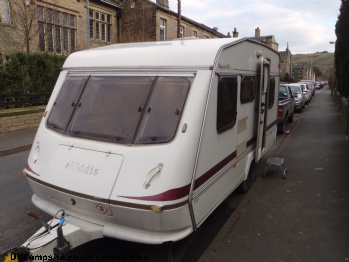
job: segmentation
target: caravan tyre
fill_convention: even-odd
[[[252,186],[253,176],[254,163],[251,163],[248,175],[246,180],[244,181],[239,185],[238,190],[241,193],[246,193],[250,188]]]

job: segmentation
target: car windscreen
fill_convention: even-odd
[[[71,136],[108,141],[125,144],[135,144],[163,143],[172,140],[175,134],[184,105],[193,77],[181,76],[111,76],[103,75],[93,76],[73,76],[67,77],[58,96],[56,101],[66,101],[69,94],[75,98],[73,103],[69,102],[65,104],[55,104],[48,118],[47,126],[57,131]],[[75,85],[81,88],[70,88]]]
[[[299,86],[290,86],[291,90],[293,94],[301,94],[301,87]]]
[[[282,98],[287,97],[287,91],[286,86],[282,85],[280,85],[279,88],[279,97]]]

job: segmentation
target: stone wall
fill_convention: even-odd
[[[0,112],[0,134],[4,134],[19,131],[28,129],[37,128],[39,125],[44,113],[44,108],[40,109],[36,109],[14,112],[6,110]]]

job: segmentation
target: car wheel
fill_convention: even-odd
[[[284,122],[279,123],[277,127],[277,133],[280,134],[284,134],[285,130],[285,128],[288,117],[286,116],[283,121]]]
[[[292,113],[292,115],[288,118],[288,122],[291,123],[293,122],[294,113]]]

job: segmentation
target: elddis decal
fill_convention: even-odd
[[[93,166],[95,165],[88,165],[83,163],[75,162],[70,162],[70,161],[66,163],[65,168],[66,169],[70,171],[75,172],[86,174],[94,175],[98,175],[98,169]]]

